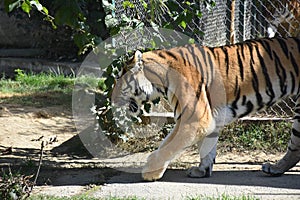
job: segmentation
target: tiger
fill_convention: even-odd
[[[290,140],[286,154],[276,164],[266,163],[262,164],[262,171],[272,176],[280,176],[297,164],[300,159],[300,100],[299,96],[300,92],[300,38],[281,38],[263,38],[250,40],[232,45],[228,45],[217,47],[208,47],[195,44],[189,44],[168,49],[160,49],[143,52],[136,50],[133,56],[126,64],[125,71],[116,83],[119,90],[112,95],[119,106],[127,107],[133,115],[139,115],[143,102],[151,101],[159,97],[166,98],[174,112],[174,127],[162,142],[158,148],[150,154],[142,171],[142,178],[147,181],[154,181],[162,178],[170,162],[185,149],[198,143],[200,158],[200,164],[187,170],[187,176],[195,178],[208,177],[212,175],[213,166],[216,156],[217,144],[219,132],[224,126],[233,122],[238,119],[271,106],[287,96],[295,96],[296,100],[294,120],[292,127]]]

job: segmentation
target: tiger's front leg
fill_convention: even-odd
[[[210,177],[212,174],[213,169],[213,165],[215,161],[216,155],[218,136],[218,132],[214,132],[208,136],[201,142],[197,145],[199,145],[200,161],[200,165],[198,166],[193,167],[188,170],[187,175],[190,177],[195,178]]]
[[[177,123],[173,130],[162,143],[159,148],[155,151],[148,157],[147,162],[145,166],[142,171],[142,176],[144,180],[151,181],[157,180],[161,178],[166,170],[168,165],[173,158],[180,153],[186,148],[196,143],[199,134],[203,134],[203,130],[199,130],[198,123],[191,123],[183,124]]]

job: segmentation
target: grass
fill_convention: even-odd
[[[0,180],[0,199],[9,199],[7,200],[19,198],[20,199],[24,199],[29,196],[30,193],[33,186],[33,182],[31,181],[32,175],[24,175],[18,172],[14,173],[9,169],[7,173],[4,169],[1,169]]]
[[[50,73],[46,73],[34,74],[33,73],[27,74],[25,73],[21,70],[16,70],[16,75],[14,80],[10,79],[3,79],[5,78],[0,79],[0,92],[5,93],[28,93],[53,91],[60,92],[71,92],[73,88],[74,82],[74,78],[72,77],[67,77],[63,75],[58,75]]]
[[[7,103],[20,104],[26,106],[31,106],[42,107],[48,105],[52,105],[71,104],[71,98],[75,80],[74,77],[67,77],[63,75],[58,75],[49,73],[33,74],[34,73],[27,74],[20,70],[16,70],[16,75],[14,79],[8,79],[0,78],[0,103]]]
[[[70,197],[64,197],[46,196],[39,195],[37,196],[32,196],[27,200],[146,200],[143,198],[139,198],[134,196],[130,197],[116,197],[100,198],[92,197],[88,195],[82,194],[84,195],[77,195]]]
[[[292,123],[287,121],[238,121],[225,127],[224,128],[219,135],[218,152],[222,153],[231,152],[254,151],[263,151],[268,153],[272,153],[285,152],[287,148],[288,142],[290,138],[290,132],[292,127]],[[171,130],[173,126],[168,125],[162,128],[161,127],[149,126],[140,130],[131,129],[134,133],[134,135],[139,135],[147,133],[153,131],[153,134],[149,133],[147,139],[146,137],[130,138],[126,143],[122,143],[119,147],[127,151],[133,152],[133,153],[137,152],[150,151],[157,149],[161,141]]]
[[[239,121],[230,125],[229,125],[224,128],[220,135],[219,144],[219,149],[224,152],[235,150],[243,150],[253,151],[257,150],[262,151],[266,151],[269,153],[282,152],[286,151],[288,143],[290,137],[290,133],[292,126],[292,122],[282,121],[275,121],[277,122],[269,121],[265,122],[263,121],[251,121],[245,122]]]
[[[47,196],[43,196],[39,195],[37,196],[32,196],[27,200],[145,200],[145,198],[141,198],[133,196],[131,197],[115,197],[99,198],[91,197],[87,195],[76,195],[72,197],[61,197]],[[256,197],[243,195],[239,196],[233,196],[225,194],[220,195],[215,197],[203,196],[189,197],[181,198],[184,200],[258,200],[260,199]]]
[[[192,197],[188,197],[187,200],[259,200],[259,198],[252,196],[240,195],[242,196],[232,196],[225,194],[221,194],[223,195],[220,195],[216,197],[202,196]]]

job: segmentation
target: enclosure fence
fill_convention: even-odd
[[[295,37],[300,35],[300,0],[219,0],[215,0],[215,6],[208,9],[206,4],[201,1],[197,2],[202,13],[202,17],[194,17],[188,25],[184,28],[179,26],[175,29],[193,37],[198,42],[203,45],[212,47],[236,43],[255,38],[282,36],[282,37],[291,36]],[[115,16],[118,20],[124,16],[136,17],[142,20],[147,16],[144,3],[150,4],[150,0],[132,0],[128,1],[120,0],[115,0]],[[269,109],[261,113],[257,113],[251,118],[258,119],[284,119],[291,118],[293,113],[292,109],[295,103],[293,98],[289,98],[273,106]],[[154,17],[158,24],[168,20],[164,15]],[[186,5],[181,1],[176,0],[172,1],[177,4],[180,10],[186,9]],[[124,2],[130,2],[134,5],[134,9],[124,8]],[[199,30],[202,34],[195,34],[195,30]]]

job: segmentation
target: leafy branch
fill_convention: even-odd
[[[44,19],[50,22],[51,23],[53,28],[57,28],[54,22],[54,17],[50,15],[48,9],[39,2],[39,0],[4,0],[4,3],[5,11],[9,13],[18,8],[20,8],[26,13],[30,16],[32,10],[35,9],[45,17]]]

